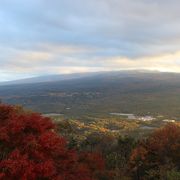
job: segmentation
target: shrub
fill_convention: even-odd
[[[167,171],[171,171],[174,168],[178,170],[176,171],[180,171],[180,126],[175,124],[169,124],[165,126],[165,127],[158,130],[153,133],[150,137],[145,140],[141,141],[138,146],[134,149],[131,155],[130,162],[130,168],[131,168],[134,175],[134,178],[138,179],[144,177],[152,177],[152,179],[159,179],[166,174]]]
[[[12,106],[4,105],[0,104],[0,179],[4,180],[8,179],[11,180],[15,179],[32,180],[40,179],[69,180],[89,180],[98,179],[96,175],[102,171],[104,167],[104,163],[102,158],[99,154],[85,153],[78,153],[74,150],[68,150],[66,140],[58,135],[55,131],[55,126],[49,118],[41,116],[40,114],[34,113],[26,113],[18,108]]]

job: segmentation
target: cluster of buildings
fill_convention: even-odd
[[[119,113],[110,113],[110,115],[121,116],[126,116],[128,119],[133,120],[150,121],[155,119],[155,118],[151,116],[148,115],[144,116],[136,116],[133,114]]]
[[[154,117],[150,116],[137,116],[136,118],[137,120],[146,121],[150,121],[156,119]]]

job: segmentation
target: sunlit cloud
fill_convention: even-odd
[[[54,0],[53,2],[45,0],[33,0],[27,2],[23,0],[7,0],[5,1],[0,1],[0,28],[0,81],[12,79],[42,75],[47,74],[62,73],[115,70],[136,69],[141,69],[180,72],[179,62],[180,56],[180,10],[179,12],[180,1],[160,0],[155,1],[143,0],[134,1],[134,0],[90,0],[60,0],[62,1]]]

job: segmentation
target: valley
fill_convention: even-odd
[[[105,72],[86,75],[82,75],[78,78],[60,79],[59,82],[57,78],[53,81],[33,83],[33,82],[27,84],[23,82],[22,84],[2,85],[0,87],[0,100],[5,103],[22,105],[27,108],[42,113],[58,113],[63,114],[68,117],[82,117],[88,115],[97,116],[107,116],[107,114],[115,112],[130,114],[134,114],[137,116],[147,116],[151,117],[158,116],[164,116],[165,119],[173,119],[178,120],[180,117],[180,75],[173,73],[145,72],[131,71],[119,71],[115,72]]]
[[[98,153],[103,156],[104,166],[103,174],[100,174],[99,179],[106,180],[115,179],[113,180],[126,179],[137,179],[137,172],[147,172],[142,175],[146,180],[153,171],[152,177],[156,177],[156,173],[160,177],[179,177],[179,163],[178,159],[179,155],[180,99],[180,75],[172,73],[144,72],[130,71],[120,72],[101,73],[73,79],[69,79],[41,82],[35,83],[20,83],[0,85],[1,112],[1,116],[4,117],[3,111],[10,108],[17,113],[14,119],[15,130],[24,134],[24,122],[22,116],[27,123],[27,128],[30,123],[33,128],[37,126],[40,130],[44,128],[44,121],[54,121],[53,130],[48,128],[49,134],[42,134],[45,143],[50,143],[49,148],[57,143],[56,138],[65,139],[59,144],[65,143],[67,149],[71,152],[76,152],[79,154],[86,152],[93,154]],[[31,141],[31,136],[32,132],[36,134],[37,130],[30,132],[32,128],[28,128],[26,133],[31,133],[25,142],[30,147],[35,143]],[[55,144],[48,135],[56,133]],[[151,166],[154,161],[160,164],[154,167]],[[147,151],[146,161],[138,158],[143,158]],[[12,108],[2,104],[16,105]],[[32,112],[42,113],[42,117],[37,114],[33,114]],[[164,157],[167,157],[168,161],[164,163]],[[163,157],[161,161],[159,162],[159,157]],[[169,166],[169,158],[171,162],[171,166]],[[2,130],[2,137],[5,137]],[[135,167],[141,168],[136,170]],[[143,166],[139,167],[139,163]],[[24,135],[19,137],[25,137]]]

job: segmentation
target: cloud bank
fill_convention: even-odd
[[[176,0],[110,0],[90,0],[55,0],[51,1],[47,0],[33,0],[29,1],[19,0],[8,0],[4,1],[0,1],[0,75],[0,81],[47,74],[79,72],[131,69],[144,69],[165,71],[180,72],[180,10],[179,12],[180,1]]]

